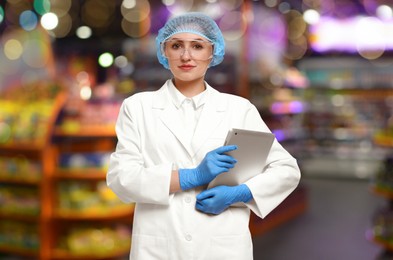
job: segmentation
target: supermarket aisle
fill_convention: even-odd
[[[386,204],[385,200],[370,193],[368,181],[341,179],[302,178],[302,183],[307,187],[309,204],[308,210],[302,215],[254,239],[254,260],[376,260],[382,251],[380,247],[366,240],[365,233],[371,225],[372,216],[376,209]],[[0,254],[0,260],[31,260],[31,258],[7,257]]]
[[[353,260],[376,260],[382,251],[380,247],[366,240],[365,236],[366,230],[370,228],[372,216],[376,209],[385,205],[386,201],[369,192],[369,182],[364,180],[303,178],[302,183],[308,187],[309,206],[307,211],[302,215],[254,239],[254,260],[261,260]]]

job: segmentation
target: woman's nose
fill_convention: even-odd
[[[189,52],[188,48],[184,48],[183,52],[181,54],[181,58],[184,60],[188,60],[192,58],[190,57],[192,57],[190,52]]]

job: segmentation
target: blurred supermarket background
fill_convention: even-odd
[[[123,205],[105,185],[105,173],[109,156],[116,143],[114,126],[121,101],[136,92],[157,89],[172,75],[157,62],[154,40],[158,30],[170,16],[189,11],[201,11],[213,17],[223,31],[227,46],[224,62],[207,73],[207,81],[220,91],[241,95],[251,100],[282,144],[298,159],[303,175],[299,188],[265,220],[252,217],[250,227],[254,237],[255,259],[331,259],[393,259],[390,252],[393,248],[393,157],[393,0],[92,0],[1,0],[0,5],[0,259],[126,259],[130,243],[133,205]]]

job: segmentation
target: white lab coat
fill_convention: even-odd
[[[133,224],[130,260],[182,260],[201,259],[249,260],[253,258],[252,241],[248,226],[249,222],[250,209],[256,214],[263,218],[286,198],[297,187],[300,177],[300,172],[295,159],[275,140],[267,161],[268,167],[260,174],[246,182],[252,193],[254,199],[243,207],[231,207],[219,215],[208,215],[195,210],[196,197],[205,187],[169,194],[171,172],[173,168],[193,168],[199,165],[206,153],[222,145],[229,128],[240,128],[263,131],[270,131],[261,118],[256,108],[246,99],[233,95],[221,93],[206,84],[208,95],[191,143],[185,140],[185,134],[168,92],[168,86],[173,83],[169,79],[159,90],[134,94],[123,102],[116,126],[118,141],[116,150],[111,156],[107,179],[108,186],[126,203],[136,202]]]

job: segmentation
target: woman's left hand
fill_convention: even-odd
[[[208,214],[213,214],[218,215],[226,209],[231,205],[237,202],[242,202],[246,203],[252,199],[252,195],[249,189],[246,184],[242,184],[237,186],[218,186],[211,189],[206,190],[197,195],[196,207],[198,210]]]

